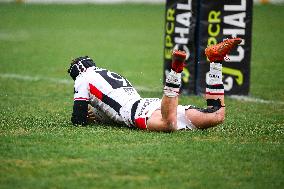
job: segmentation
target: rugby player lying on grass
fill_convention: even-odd
[[[127,79],[111,71],[97,67],[93,60],[88,57],[80,57],[72,61],[68,72],[75,82],[74,87],[74,100],[73,111],[71,120],[74,125],[86,125],[91,122],[98,123],[106,123],[123,124],[127,126],[152,131],[173,131],[185,129],[203,129],[215,126],[223,122],[225,118],[224,89],[222,78],[222,62],[228,53],[241,42],[241,38],[228,39],[216,45],[211,46],[205,49],[205,53],[210,61],[209,79],[207,84],[205,97],[207,101],[207,108],[202,109],[190,105],[186,106],[178,105],[178,99],[181,82],[181,73],[183,69],[186,56],[185,52],[181,51],[174,51],[172,54],[171,72],[167,75],[163,92],[164,94],[162,99],[156,98],[141,98],[140,96]]]

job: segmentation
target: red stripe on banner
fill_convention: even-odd
[[[213,95],[224,95],[224,93],[214,93],[206,92],[206,94]]]
[[[88,101],[90,99],[88,98],[74,98],[74,101],[80,100],[81,101]]]
[[[146,118],[137,118],[136,120],[135,118],[135,123],[136,127],[138,127],[140,129],[146,129],[147,127],[146,122]]]
[[[101,91],[91,84],[89,84],[90,89],[90,93],[94,95],[99,99],[102,100],[103,96],[103,93]]]

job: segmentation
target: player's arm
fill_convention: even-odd
[[[87,121],[88,107],[88,101],[84,100],[75,100],[74,103],[73,107],[73,111],[72,115],[71,120],[74,125],[87,125]]]
[[[74,90],[74,98],[73,111],[71,119],[71,122],[75,125],[82,125],[84,126],[88,124],[87,116],[88,114],[89,95],[88,87],[88,83],[82,78],[83,79],[78,79],[75,81]]]

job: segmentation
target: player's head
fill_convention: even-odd
[[[79,57],[73,60],[72,61],[68,70],[69,75],[71,76],[74,81],[78,75],[86,71],[87,69],[87,68],[91,67],[96,66],[95,62],[90,58],[87,56],[83,56],[85,57]]]

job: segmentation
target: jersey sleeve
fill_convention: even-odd
[[[74,101],[80,100],[81,101],[89,101],[90,96],[89,93],[88,82],[85,81],[81,79],[82,80],[76,80],[74,87]]]
[[[74,125],[87,125],[87,120],[88,106],[89,96],[88,83],[83,81],[84,80],[77,80],[75,81],[74,90],[74,100],[73,111],[72,115],[71,120]]]
[[[89,101],[89,95],[88,82],[81,80],[76,80],[74,87],[74,101]]]

